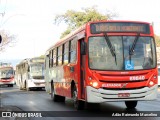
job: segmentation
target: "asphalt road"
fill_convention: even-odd
[[[14,87],[1,86],[0,89],[0,111],[20,111],[21,113],[20,115],[24,114],[24,118],[26,114],[31,116],[30,118],[26,118],[24,119],[36,120],[34,119],[41,120],[46,120],[55,119],[62,120],[60,119],[67,120],[73,120],[71,119],[81,120],[82,118],[88,120],[88,119],[97,120],[97,119],[104,120],[116,120],[128,120],[128,119],[132,120],[136,119],[137,120],[156,120],[160,119],[160,117],[154,117],[158,112],[159,116],[160,114],[158,111],[160,111],[160,90],[158,90],[158,96],[157,100],[153,101],[143,101],[139,102],[135,110],[131,111],[127,110],[124,103],[122,102],[112,102],[104,103],[99,105],[92,106],[92,108],[88,110],[89,109],[78,111],[74,109],[72,100],[68,99],[66,99],[65,103],[56,103],[51,100],[50,95],[45,92],[45,90],[35,90],[31,91],[19,90],[17,86],[15,84]],[[23,116],[18,117],[17,118],[15,113],[13,118],[0,118],[0,120],[13,120],[11,119],[24,120]],[[36,115],[39,117],[37,118],[32,116]],[[141,115],[144,117],[139,117]],[[36,113],[32,115],[32,113]],[[147,115],[149,116],[145,116],[143,115]],[[148,114],[152,115],[150,116]]]

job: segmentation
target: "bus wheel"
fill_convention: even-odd
[[[74,86],[74,88],[72,92],[72,98],[74,103],[74,107],[78,110],[80,110],[84,109],[84,101],[78,100],[78,95],[76,86]]]
[[[55,102],[65,102],[65,97],[63,96],[56,95],[54,91],[54,87],[52,85],[51,90],[51,99]]]
[[[100,109],[100,104],[98,103],[90,103],[86,102],[86,108],[87,110],[96,111]]]
[[[24,89],[27,90],[28,88],[27,89],[27,84],[25,80],[25,82]]]
[[[13,84],[10,84],[9,87],[13,87]]]
[[[134,109],[137,105],[137,101],[125,101],[125,104],[128,109]]]
[[[54,85],[52,83],[51,85],[51,99],[55,102],[59,101],[58,100],[58,95],[55,95],[54,89]]]

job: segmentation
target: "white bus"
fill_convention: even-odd
[[[20,90],[24,89],[29,90],[33,89],[31,88],[36,88],[41,89],[45,87],[44,74],[44,58],[43,58],[35,57],[37,58],[25,59],[22,61],[17,65],[16,66],[16,83],[18,87],[19,85]]]

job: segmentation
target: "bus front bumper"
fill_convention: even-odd
[[[0,82],[0,85],[11,85],[15,84],[14,80],[10,81]]]
[[[87,102],[92,103],[100,103],[110,101],[138,101],[155,100],[157,97],[157,91],[158,85],[155,85],[155,86],[148,88],[150,87],[145,87],[140,89],[130,90],[108,90],[100,88],[101,89],[96,89],[90,86],[88,86],[86,87],[87,97],[86,95],[87,99]]]
[[[28,88],[44,88],[45,86],[45,81],[43,80],[28,80]]]

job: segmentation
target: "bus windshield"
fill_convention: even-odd
[[[156,67],[156,58],[155,54],[156,54],[155,50],[155,46],[154,41],[152,37],[147,37],[139,36],[134,47],[134,50],[131,55],[130,53],[131,49],[137,36],[108,36],[108,38],[107,38],[110,42],[115,55],[112,54],[111,50],[108,45],[106,40],[105,36],[96,37],[90,37],[89,40],[89,65],[90,69],[105,70],[136,70],[151,69]],[[116,56],[116,61],[115,59]]]
[[[9,78],[13,77],[14,72],[13,69],[9,68],[4,68],[6,69],[0,69],[0,78]]]
[[[41,63],[37,64],[39,63],[35,64],[31,64],[30,69],[30,75],[31,75],[33,79],[44,79],[44,64],[39,64]]]

